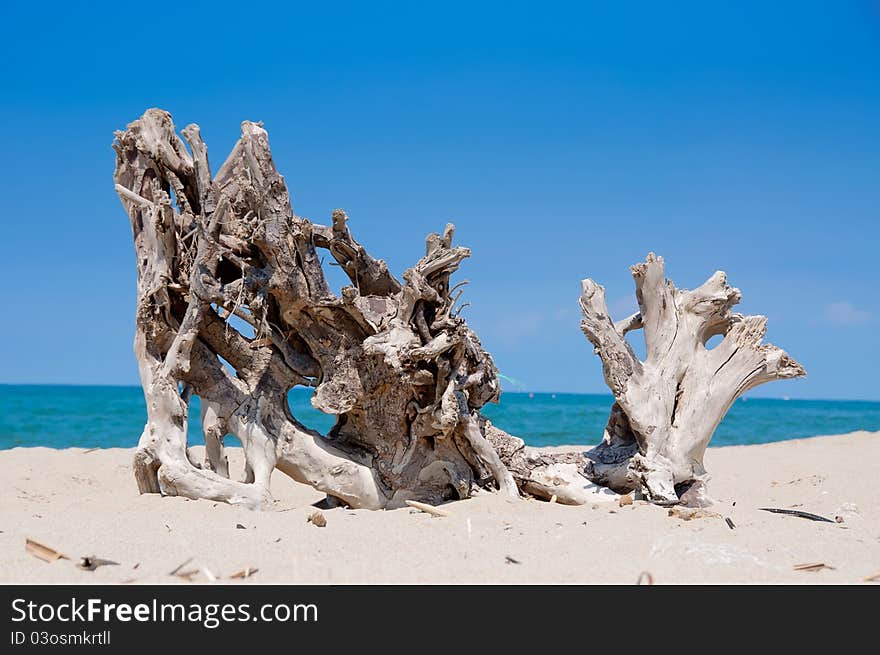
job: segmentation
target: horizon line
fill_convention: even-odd
[[[0,382],[0,387],[72,387],[125,388],[131,388],[142,389],[141,385],[135,384],[109,384],[79,383],[26,383]],[[880,399],[836,398],[824,398],[793,396],[757,396],[750,399],[755,400],[804,401],[843,402],[857,402],[880,403]],[[585,396],[594,396],[613,397],[612,392],[584,392],[562,391],[512,390],[506,390],[502,389],[503,393],[514,394],[572,395]],[[742,395],[737,401],[746,401],[750,398]],[[309,389],[310,387],[299,385],[293,388]]]

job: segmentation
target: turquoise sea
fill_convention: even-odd
[[[21,446],[74,447],[135,447],[145,420],[144,398],[139,387],[85,386],[0,385],[0,450]],[[875,431],[880,430],[880,402],[764,399],[740,399],[731,409],[713,437],[712,446],[761,443],[818,435],[839,434],[861,429]],[[529,445],[596,444],[600,439],[612,400],[611,395],[596,395],[504,392],[500,405],[488,405],[484,413],[500,427],[523,438]],[[290,394],[291,410],[303,423],[326,433],[334,419],[312,408],[309,402],[310,389],[295,389]],[[197,406],[191,410],[191,444],[201,443]]]

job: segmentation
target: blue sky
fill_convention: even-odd
[[[805,364],[809,379],[766,385],[752,395],[880,399],[876,255],[880,190],[880,5],[876,2],[558,3],[132,3],[5,3],[0,28],[0,117],[4,126],[1,196],[0,382],[138,384],[132,350],[135,275],[129,225],[112,187],[112,134],[153,105],[171,111],[178,126],[199,122],[216,170],[237,137],[241,119],[265,121],[277,164],[289,183],[297,213],[325,223],[334,207],[346,208],[356,237],[399,274],[422,254],[424,235],[455,221],[458,241],[474,250],[459,279],[470,278],[465,314],[504,373],[530,390],[605,392],[600,366],[578,328],[578,280],[589,275],[606,286],[610,306],[621,315],[635,307],[628,267],[652,250],[666,258],[668,276],[689,289],[720,268],[745,293],[741,311],[769,316],[769,338]]]

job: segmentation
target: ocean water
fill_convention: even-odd
[[[147,416],[140,387],[0,385],[0,450],[21,446],[74,447],[132,447],[136,445]],[[761,399],[741,399],[734,404],[713,437],[712,446],[762,443],[818,435],[838,434],[859,430],[880,431],[880,402]],[[611,395],[596,395],[505,392],[500,404],[487,406],[483,412],[497,425],[534,446],[573,444],[595,444],[600,440],[612,401]],[[309,389],[294,389],[290,395],[291,410],[301,422],[324,433],[332,426],[334,418],[311,408]],[[190,416],[190,444],[203,443],[198,423],[199,412],[196,398]]]

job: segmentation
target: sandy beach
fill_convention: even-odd
[[[880,573],[880,477],[868,474],[880,456],[880,433],[856,432],[843,435],[708,450],[706,460],[717,516],[685,521],[645,502],[572,507],[531,500],[512,501],[489,493],[444,506],[450,516],[437,518],[411,509],[375,512],[340,508],[324,510],[325,528],[306,521],[322,495],[275,472],[272,483],[276,512],[256,513],[217,503],[138,494],[130,470],[131,449],[102,450],[23,448],[0,451],[0,476],[5,484],[0,506],[0,583],[177,583],[186,581],[169,573],[192,557],[182,571],[197,569],[192,582],[218,581],[246,568],[259,569],[243,583],[635,583],[644,571],[657,583],[859,583]],[[58,550],[72,559],[46,563],[25,551],[27,537]],[[844,521],[828,523],[759,511],[759,506],[797,509]],[[119,562],[87,572],[74,565],[84,555]],[[233,470],[240,470],[240,450],[229,449]],[[802,571],[795,566],[822,563],[826,568]]]

